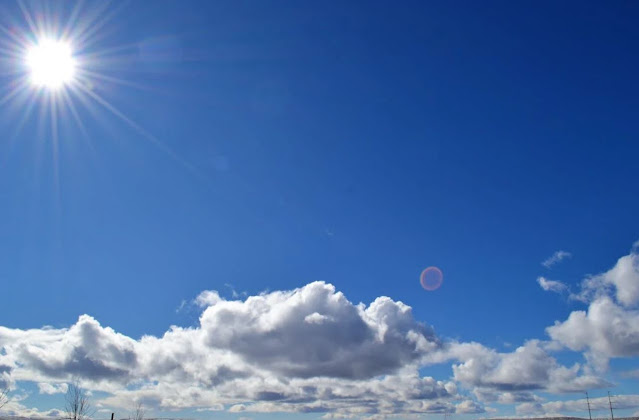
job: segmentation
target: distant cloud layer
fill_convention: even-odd
[[[448,340],[436,335],[432,327],[415,319],[408,305],[383,296],[366,305],[352,303],[332,285],[317,281],[293,290],[272,292],[230,301],[215,291],[203,291],[194,301],[203,309],[197,327],[172,327],[160,337],[146,336],[136,340],[106,327],[89,315],[82,315],[74,325],[65,329],[47,328],[24,330],[0,327],[0,378],[9,385],[31,380],[42,394],[63,393],[70,377],[80,377],[88,388],[109,393],[98,403],[102,407],[130,408],[135,400],[153,409],[184,409],[225,410],[238,413],[273,412],[318,412],[332,418],[348,416],[362,417],[420,413],[482,413],[492,404],[518,404],[518,412],[535,414],[564,410],[563,406],[543,401],[535,392],[564,393],[612,386],[600,376],[611,357],[639,357],[638,256],[632,251],[607,272],[585,279],[577,295],[589,305],[587,311],[573,311],[567,319],[547,328],[550,341],[530,340],[511,352],[500,352],[479,343]],[[585,353],[586,362],[565,366],[551,354],[561,348]],[[452,376],[444,381],[420,374],[420,370],[442,362],[451,364]],[[564,291],[565,284],[540,277],[537,281],[544,290]],[[7,408],[14,413],[35,413],[14,400]]]
[[[551,401],[543,403],[539,402],[529,402],[520,404],[516,408],[517,414],[525,416],[552,416],[554,417],[566,412],[583,412],[587,403],[585,398],[581,399],[564,401]],[[634,409],[639,407],[639,395],[619,395],[614,397],[614,406],[615,410],[628,409]],[[599,398],[590,398],[589,403],[593,412],[601,411],[606,412],[609,408],[609,401],[607,397],[601,397]]]
[[[544,267],[549,268],[550,268],[557,264],[563,260],[571,257],[573,255],[569,252],[561,250],[560,250],[558,251],[557,251],[551,256],[545,260],[541,263]]]

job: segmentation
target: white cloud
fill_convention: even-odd
[[[11,381],[31,381],[40,384],[41,392],[51,392],[73,376],[80,376],[87,388],[108,392],[109,396],[100,400],[101,407],[118,407],[127,409],[137,401],[152,409],[172,410],[181,409],[219,410],[223,407],[232,412],[319,412],[336,416],[367,417],[451,412],[478,413],[486,409],[482,403],[492,401],[500,403],[536,402],[533,391],[568,392],[610,385],[606,381],[591,375],[578,364],[568,367],[561,365],[549,352],[549,344],[532,339],[512,352],[501,353],[477,343],[449,342],[436,336],[431,327],[415,320],[410,307],[387,297],[379,297],[369,304],[353,304],[330,284],[315,282],[294,290],[270,292],[237,300],[227,300],[214,291],[203,292],[196,300],[203,308],[199,325],[191,328],[172,327],[160,337],[146,336],[136,340],[102,326],[92,317],[83,314],[71,328],[58,329],[50,328],[23,330],[0,327],[0,364]],[[453,380],[443,381],[421,376],[418,370],[431,364],[452,362]],[[458,392],[458,385],[475,392],[476,399],[469,399]]]
[[[619,302],[626,306],[632,306],[639,303],[639,254],[632,253],[619,259],[613,268],[607,272],[603,274],[604,282],[613,285],[616,289],[616,297]]]
[[[587,311],[573,311],[564,322],[556,321],[554,325],[545,330],[555,342],[574,351],[584,351],[589,364],[600,372],[607,369],[609,359],[613,357],[639,357],[639,310],[635,309],[639,302],[639,256],[634,248],[631,253],[620,258],[612,268],[604,273],[586,278],[582,283],[580,292],[571,296],[588,304]]]
[[[193,328],[171,327],[162,337],[146,336],[135,340],[102,326],[92,317],[83,314],[71,328],[22,330],[0,327],[0,365],[5,366],[12,380],[37,382],[42,393],[62,392],[60,383],[76,375],[82,378],[86,387],[112,393],[100,402],[105,406],[129,408],[135,400],[160,409],[219,409],[220,404],[253,411],[317,411],[352,413],[361,408],[369,415],[438,410],[443,403],[453,411],[452,401],[462,401],[453,383],[419,376],[419,362],[423,355],[440,347],[441,343],[430,327],[415,320],[410,307],[386,297],[379,297],[369,305],[351,303],[331,285],[317,281],[295,290],[266,293],[241,300],[226,300],[213,291],[204,292],[195,300],[201,305],[207,305],[200,318],[200,326]]]
[[[626,378],[632,378],[639,379],[639,369],[633,369],[635,370],[631,370],[622,372],[621,376],[625,377]]]
[[[632,307],[639,304],[639,254],[633,247],[633,252],[620,258],[613,268],[604,273],[586,278],[581,285],[581,292],[571,295],[573,299],[588,303],[597,299],[603,296],[608,296],[615,297],[618,302],[627,307]]]
[[[567,290],[567,286],[564,283],[547,279],[541,276],[537,278],[537,282],[544,291],[551,291],[557,293],[561,293]]]
[[[2,357],[0,353],[0,393],[2,389],[3,390],[12,388],[13,382],[11,377],[11,373],[12,369],[10,365],[2,364]]]
[[[560,250],[558,251],[557,251],[551,256],[545,260],[541,263],[544,267],[549,268],[549,269],[558,263],[567,258],[569,258],[573,255],[569,252],[561,250]]]
[[[305,322],[311,324],[321,324],[325,322],[335,322],[335,320],[325,315],[320,314],[317,312],[307,315],[304,319]]]
[[[455,406],[455,412],[459,414],[473,414],[484,413],[485,411],[484,407],[480,404],[474,401],[470,400],[465,400]]]
[[[517,413],[523,415],[529,415],[533,414],[547,416],[564,416],[569,414],[578,412],[582,413],[587,410],[587,403],[585,398],[581,399],[560,401],[553,401],[542,403],[537,402],[533,403],[524,403],[517,406],[516,409]],[[639,395],[629,394],[631,395],[618,395],[614,397],[614,407],[618,410],[639,408]],[[590,404],[592,412],[599,411],[607,411],[609,402],[607,397],[601,397],[597,398],[590,398]]]
[[[606,369],[609,357],[626,357],[639,356],[639,311],[626,309],[617,304],[610,297],[601,297],[590,304],[587,311],[573,311],[565,322],[557,322],[552,326],[547,328],[547,332],[552,339],[574,351],[587,351],[589,359],[599,370]]]
[[[68,385],[65,383],[58,383],[60,384],[52,383],[38,383],[39,393],[44,394],[56,394],[60,393],[62,394],[66,393],[68,389]]]
[[[19,398],[11,398],[6,405],[3,406],[0,410],[0,416],[5,417],[14,417],[37,418],[60,418],[64,417],[65,413],[58,409],[42,410],[25,406]]]
[[[462,363],[453,365],[454,379],[469,387],[481,390],[495,390],[503,392],[515,392],[541,390],[557,393],[578,392],[587,389],[598,388],[609,386],[608,382],[598,377],[586,374],[578,363],[569,368],[558,363],[555,358],[549,355],[538,340],[531,340],[511,353],[500,353],[475,343],[469,344],[460,344],[458,349],[450,350]]]
[[[230,351],[253,365],[268,366],[270,370],[287,376],[302,377],[322,376],[352,378],[365,378],[390,373],[403,366],[417,361],[421,353],[437,347],[438,342],[431,328],[414,320],[409,306],[386,297],[379,297],[367,307],[363,305],[354,305],[332,286],[321,282],[316,282],[290,292],[275,292],[258,296],[252,296],[244,301],[223,301],[207,308],[200,319],[206,343],[210,347]]]
[[[202,307],[206,307],[214,305],[224,300],[220,296],[218,292],[216,291],[205,290],[196,297],[195,302],[198,306]]]
[[[8,363],[13,369],[12,376],[17,380],[30,379],[40,383],[67,379],[71,376],[77,375],[92,381],[127,382],[131,377],[131,369],[137,364],[136,341],[99,324],[96,320],[87,315],[82,315],[70,329],[55,329],[49,328],[26,330],[10,329],[0,326],[0,343],[6,355],[0,363]]]
[[[528,391],[524,391],[506,392],[483,388],[476,388],[473,393],[479,401],[492,403],[496,402],[502,404],[511,404],[529,402],[537,402],[542,399],[532,392]]]

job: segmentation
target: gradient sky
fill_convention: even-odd
[[[0,4],[0,382],[11,389],[4,414],[57,415],[66,385],[75,376],[92,392],[97,417],[125,416],[137,400],[143,402],[149,415],[222,419],[440,417],[446,411],[463,418],[565,414],[587,416],[583,391],[589,390],[598,417],[606,417],[607,391],[615,395],[619,416],[639,413],[639,200],[637,166],[639,151],[639,4],[631,2],[373,2],[271,2],[163,1],[110,3],[4,2]],[[25,84],[25,45],[39,41],[33,27],[55,39],[67,28],[81,74],[73,83],[55,92]],[[420,286],[420,273],[428,266],[438,266],[445,276],[441,288],[428,292]]]

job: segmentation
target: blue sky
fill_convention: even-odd
[[[10,387],[8,412],[34,415],[61,408],[65,383],[76,375],[94,394],[97,416],[123,412],[140,400],[156,415],[211,418],[438,416],[449,410],[469,418],[515,415],[586,414],[580,391],[588,389],[594,398],[616,393],[621,415],[639,412],[639,311],[639,230],[636,164],[638,155],[637,6],[631,3],[569,2],[403,2],[298,3],[294,2],[164,2],[101,5],[31,2],[1,4],[0,213],[0,383]],[[43,37],[60,38],[65,26],[78,64],[77,78],[56,92],[29,84],[24,51]],[[429,293],[419,286],[420,272],[435,265],[445,273],[442,287]],[[560,250],[569,253],[548,267],[541,264]]]

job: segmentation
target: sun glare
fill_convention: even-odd
[[[51,89],[57,89],[72,81],[74,76],[76,64],[72,54],[72,49],[69,43],[57,40],[49,39],[43,39],[29,49],[27,53],[26,63],[30,72],[30,79],[32,84],[39,87],[45,87]]]

